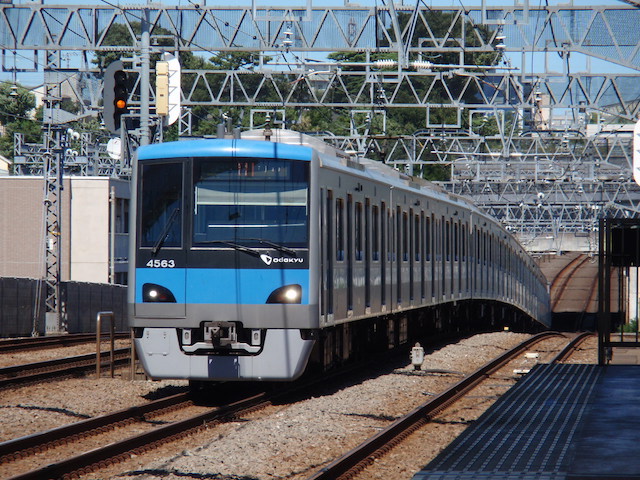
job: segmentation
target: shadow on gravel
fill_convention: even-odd
[[[147,469],[143,470],[139,470],[126,472],[121,475],[131,477],[152,475],[159,478],[164,478],[169,476],[197,480],[259,480],[258,477],[239,475],[230,475],[215,473],[206,474],[202,473],[175,471],[177,470],[153,469]]]
[[[171,385],[163,387],[157,389],[142,396],[145,400],[155,400],[163,398],[188,391],[190,389],[186,386],[180,386]]]
[[[459,377],[464,377],[462,373],[453,371],[436,369],[411,370],[410,350],[414,344],[407,343],[401,347],[382,353],[373,353],[368,357],[362,360],[351,363],[347,366],[323,374],[308,371],[300,379],[293,383],[300,387],[298,392],[273,401],[273,405],[284,404],[304,400],[314,397],[333,395],[343,389],[386,375],[427,376],[431,375]],[[447,346],[457,343],[479,332],[468,332],[460,335],[440,335],[433,338],[421,339],[420,342],[427,356]],[[320,383],[308,388],[304,387],[305,383],[312,383],[314,378],[321,378]],[[275,388],[283,388],[281,384]]]
[[[70,417],[86,419],[91,417],[90,415],[82,414],[65,409],[61,408],[53,407],[44,407],[32,405],[27,405],[20,404],[12,406],[4,406],[0,407],[1,408],[17,408],[26,410],[31,411],[44,411],[62,414]]]

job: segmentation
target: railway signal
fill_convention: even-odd
[[[180,105],[181,95],[180,86],[181,70],[179,60],[174,56],[164,52],[163,61],[156,62],[156,112],[159,116],[163,117],[166,125],[171,125],[179,118],[180,112]]]
[[[103,96],[103,120],[106,129],[113,133],[119,133],[121,128],[122,116],[129,112],[128,104],[129,96],[130,84],[128,76],[124,69],[123,62],[119,60],[110,64],[105,71],[104,77]]]

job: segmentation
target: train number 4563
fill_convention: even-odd
[[[175,266],[175,260],[171,259],[150,259],[146,264],[147,267],[152,268],[174,268]]]

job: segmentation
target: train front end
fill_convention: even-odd
[[[311,273],[316,262],[310,240],[317,232],[311,206],[312,148],[260,141],[220,139],[173,142],[139,148],[135,169],[135,218],[131,223],[135,237],[130,258],[136,258],[130,269],[129,315],[139,356],[146,372],[152,378],[180,378],[194,380],[293,380],[304,371],[314,343],[311,332],[318,328],[317,286]]]

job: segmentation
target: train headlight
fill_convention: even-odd
[[[175,303],[176,299],[171,291],[165,287],[156,284],[150,283],[145,283],[143,286],[143,302],[160,302]]]
[[[302,289],[301,285],[297,284],[290,285],[286,285],[275,290],[270,294],[268,298],[266,303],[269,304],[281,303],[288,304],[300,304],[302,295]]]

